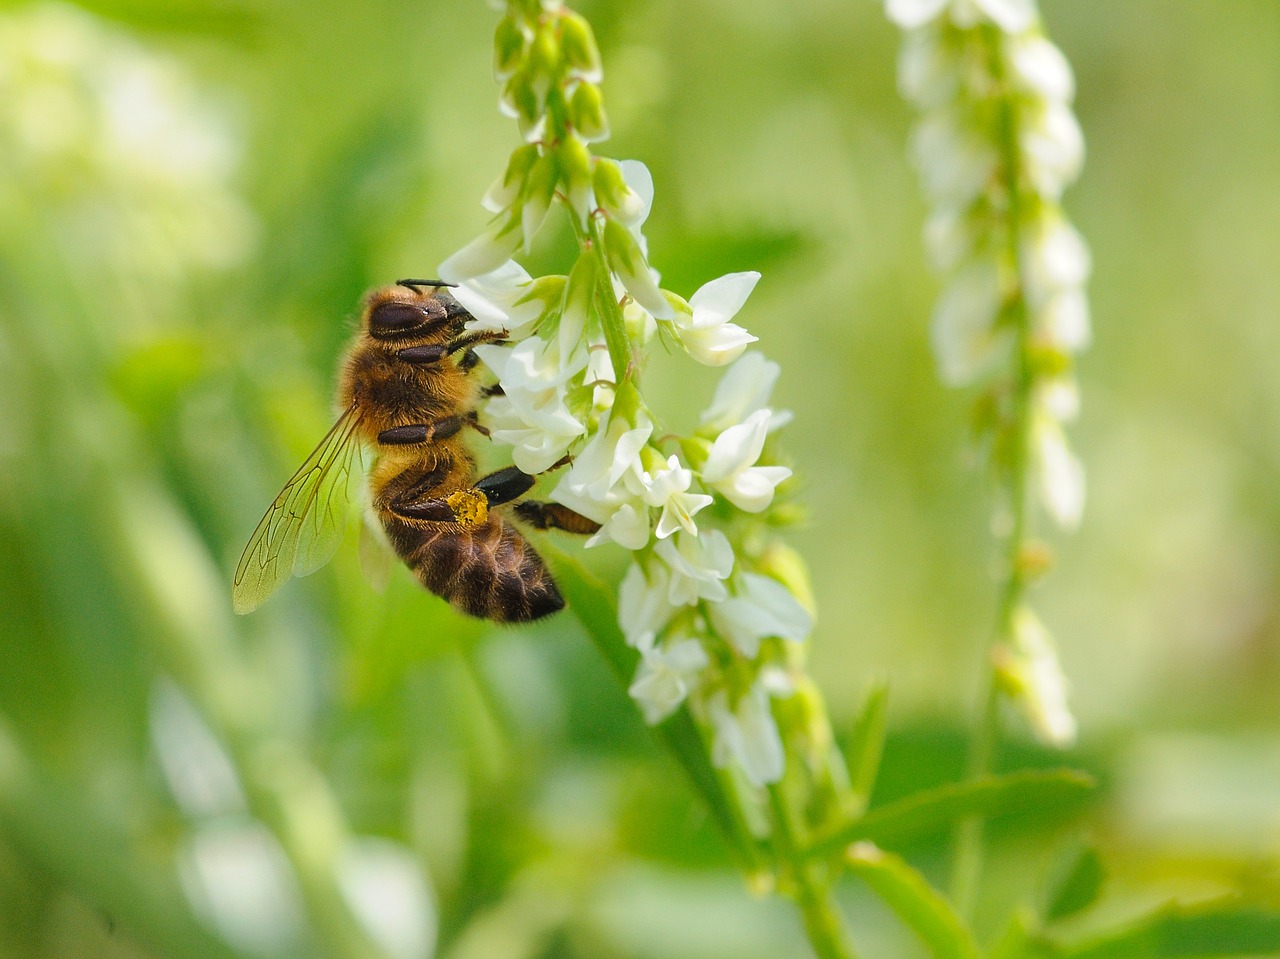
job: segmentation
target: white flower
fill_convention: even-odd
[[[901,28],[909,30],[918,28],[935,19],[947,5],[950,0],[889,0],[886,4],[886,16]]]
[[[484,418],[494,441],[511,445],[513,462],[521,470],[532,475],[547,470],[563,456],[575,439],[585,431],[585,427],[568,410],[557,395],[546,406],[535,409],[530,417],[516,409],[509,398],[500,396],[492,399],[485,409]]]
[[[519,264],[510,259],[493,271],[464,280],[450,293],[475,318],[466,324],[467,330],[480,331],[506,330],[512,339],[521,339],[528,333],[528,329],[544,312],[546,305],[541,299],[533,294],[531,277]]]
[[[697,537],[682,531],[669,538],[660,540],[654,548],[654,554],[665,562],[669,569],[668,600],[672,606],[693,605],[700,599],[718,602],[728,597],[724,581],[732,571],[734,560],[733,549],[726,536],[718,530],[707,530]]]
[[[640,706],[648,723],[654,726],[676,710],[696,685],[700,674],[709,664],[707,655],[698,639],[670,639],[662,645],[655,645],[653,633],[643,633],[638,644],[641,657],[634,680],[628,691]]]
[[[492,220],[483,233],[445,260],[438,268],[439,276],[447,282],[459,284],[464,280],[492,272],[503,266],[521,245],[523,238],[519,216],[501,215]]]
[[[1033,438],[1036,474],[1039,482],[1041,499],[1046,509],[1063,528],[1072,529],[1078,525],[1083,511],[1085,495],[1085,479],[1082,465],[1069,448],[1061,427],[1050,415],[1041,414],[1036,416],[1033,426]]]
[[[772,500],[776,486],[792,474],[789,468],[777,466],[754,466],[762,452],[768,429],[771,413],[765,408],[750,415],[745,422],[725,429],[716,439],[701,472],[703,482],[723,495],[734,505],[747,512],[759,512],[766,508]]]
[[[1068,62],[1058,47],[1041,35],[1027,34],[1012,38],[1009,43],[1008,52],[1014,80],[1025,91],[1036,95],[1046,100],[1064,103],[1071,101],[1074,95],[1074,79]]]
[[[622,207],[614,213],[632,232],[643,251],[647,257],[647,243],[641,230],[650,213],[654,196],[654,186],[651,173],[643,162],[635,160],[621,160],[619,164],[623,177],[629,189],[629,193]]]
[[[762,409],[768,409],[769,398],[780,372],[780,366],[775,362],[767,360],[762,353],[752,351],[745,354],[730,366],[718,383],[710,405],[701,415],[700,424],[711,432],[718,433],[729,427],[742,422],[750,415]],[[772,432],[792,420],[791,411],[770,409],[768,431]]]
[[[709,608],[711,620],[718,634],[727,639],[745,656],[752,659],[758,654],[762,639],[776,637],[800,643],[808,636],[812,626],[812,617],[785,586],[770,577],[752,573],[744,573],[738,579],[736,594],[719,603],[711,604]]]
[[[1051,101],[1025,113],[1019,131],[1019,139],[1024,171],[1037,191],[1048,198],[1058,199],[1066,186],[1078,177],[1084,158],[1084,140],[1083,133],[1074,114],[1065,103]]]
[[[1090,315],[1087,297],[1080,288],[1065,289],[1056,294],[1040,310],[1036,319],[1037,332],[1048,344],[1061,350],[1072,353],[1082,350],[1089,344],[1091,337]]]
[[[902,96],[923,109],[933,108],[947,101],[956,90],[960,72],[956,58],[946,46],[940,42],[935,34],[925,31],[913,31],[906,34],[898,61],[898,84]]]
[[[670,573],[663,563],[650,563],[646,568],[634,562],[629,568],[620,585],[618,621],[628,643],[633,646],[638,646],[643,635],[657,633],[665,627],[677,609],[669,600]]]
[[[1088,278],[1091,268],[1091,261],[1087,245],[1077,230],[1061,217],[1055,217],[1035,225],[1022,239],[1023,259],[1027,266],[1027,299],[1031,305],[1037,307],[1046,303],[1056,292],[1079,289]]]
[[[785,768],[785,756],[780,735],[770,707],[770,694],[762,683],[758,682],[730,708],[726,692],[720,690],[710,698],[707,704],[708,715],[714,730],[713,761],[721,768],[735,761],[750,782],[757,787],[779,781]]]
[[[1035,9],[1034,0],[952,0],[951,18],[954,23],[961,28],[968,28],[986,20],[996,24],[1000,29],[1009,34],[1016,34],[1029,28],[1035,20]]]
[[[932,318],[932,343],[941,379],[951,386],[965,385],[989,371],[1003,358],[1012,341],[1010,331],[996,328],[995,322],[1002,303],[999,267],[994,260],[984,258],[972,262],[955,275],[940,296]]]
[[[534,336],[521,341],[514,348],[486,345],[476,347],[477,354],[494,371],[504,388],[504,395],[494,398],[485,409],[493,440],[513,445],[514,464],[527,473],[539,473],[551,467],[566,451],[576,437],[585,432],[585,426],[570,413],[563,401],[565,383],[586,365],[586,354],[581,350],[563,363],[558,342]]]
[[[661,508],[662,512],[655,533],[660,540],[683,528],[696,537],[698,528],[691,517],[714,501],[712,496],[688,492],[693,476],[692,471],[682,466],[677,456],[672,454],[664,465],[651,472],[646,470],[638,471],[627,476],[628,489],[642,498],[649,507]]]
[[[755,342],[757,338],[730,321],[740,310],[760,279],[759,272],[750,271],[725,275],[706,283],[695,292],[689,301],[692,313],[675,312],[674,325],[682,345],[694,359],[706,365],[721,366],[736,360],[751,342]]]
[[[1071,745],[1076,735],[1076,723],[1067,703],[1068,687],[1047,629],[1031,611],[1023,607],[1015,612],[1013,624],[1014,661],[1002,664],[1002,671],[1015,688],[1015,700],[1027,717],[1038,737],[1044,742],[1059,746]]]
[[[652,425],[646,421],[634,425],[609,410],[602,415],[598,430],[575,460],[552,494],[553,499],[602,524],[602,529],[591,537],[585,545],[592,546],[611,540],[630,550],[641,549],[649,541],[650,519],[648,506],[622,482],[626,476],[642,472],[640,454],[652,432]]]
[[[575,458],[571,468],[558,485],[556,495],[564,491],[572,493],[577,497],[603,503],[627,473],[641,471],[640,453],[647,443],[653,429],[652,424],[642,418],[636,425],[621,417],[615,417],[613,409],[602,415],[595,435]]]
[[[986,190],[998,166],[998,154],[994,145],[972,129],[965,118],[948,109],[935,109],[924,115],[911,134],[909,148],[913,161],[920,172],[924,193],[933,203],[966,206]]]
[[[926,252],[935,271],[945,274],[958,266],[974,252],[985,226],[973,216],[969,208],[944,205],[935,209],[927,216],[924,226],[924,240]]]

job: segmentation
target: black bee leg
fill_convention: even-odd
[[[479,355],[472,349],[467,349],[457,363],[458,368],[464,372],[470,372],[479,362]]]
[[[513,466],[496,471],[483,477],[476,482],[474,488],[485,494],[490,507],[512,501],[526,492],[534,485],[535,477],[520,470]]]
[[[432,344],[407,348],[398,350],[396,354],[397,358],[404,362],[414,365],[429,365],[437,363],[448,355],[445,347],[439,344]]]
[[[396,446],[424,444],[448,438],[457,434],[464,426],[464,418],[460,416],[451,416],[429,423],[404,425],[390,428],[379,433],[378,440],[379,444]]]
[[[486,398],[505,395],[505,391],[501,383],[496,383],[486,387],[481,391],[481,395]]]
[[[577,534],[588,535],[595,533],[601,528],[600,524],[560,504],[547,502],[531,501],[524,501],[515,506],[515,511],[521,519],[538,529],[557,529]]]
[[[490,436],[490,430],[479,422],[477,410],[471,410],[464,416],[465,424],[486,437]]]
[[[396,281],[396,285],[403,286],[418,292],[420,287],[447,287],[451,288],[457,285],[437,279],[400,279]]]
[[[435,496],[414,499],[412,490],[388,504],[391,512],[404,519],[418,522],[458,524],[464,527],[473,528],[485,522],[489,508],[511,501],[526,492],[536,479],[514,467],[509,467],[481,477],[472,488],[456,491],[446,496]]]

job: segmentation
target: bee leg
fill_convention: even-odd
[[[396,354],[398,359],[409,364],[421,366],[434,364],[439,362],[448,354],[444,346],[437,344],[427,345],[407,348],[398,350]]]
[[[477,345],[485,343],[503,342],[507,340],[508,334],[507,330],[481,330],[464,333],[449,342],[446,349],[450,355],[464,350],[468,350]]]
[[[457,524],[467,527],[474,527],[485,523],[489,508],[511,501],[526,492],[536,479],[514,467],[508,467],[482,477],[471,488],[457,491],[446,496],[433,496],[415,499],[413,490],[389,503],[390,511],[402,518],[419,522]]]
[[[458,433],[464,425],[464,418],[460,416],[450,416],[428,423],[404,425],[390,428],[379,433],[378,442],[384,445],[418,445],[448,438]]]
[[[547,502],[531,501],[523,501],[514,508],[519,518],[540,530],[557,529],[581,535],[590,535],[600,530],[600,524],[560,504]]]
[[[479,355],[472,349],[467,349],[457,363],[458,368],[464,372],[469,372],[479,363]]]
[[[486,387],[481,391],[481,395],[486,398],[505,395],[504,387],[500,383],[496,383],[487,387]]]
[[[513,500],[527,492],[534,485],[535,477],[512,466],[491,473],[481,478],[475,483],[474,488],[485,495],[490,506],[496,506]]]
[[[485,437],[490,437],[490,430],[479,422],[477,410],[471,410],[464,416],[465,424],[474,429]]]

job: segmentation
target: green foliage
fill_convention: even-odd
[[[329,427],[333,367],[367,286],[429,270],[485,222],[475,201],[516,141],[485,70],[496,18],[483,4],[92,1],[59,10],[58,43],[4,33],[0,132],[0,955],[17,959],[374,955],[387,951],[355,920],[332,867],[349,850],[399,850],[431,884],[438,956],[793,959],[808,954],[792,913],[747,894],[799,882],[756,839],[767,808],[739,818],[693,724],[680,713],[649,737],[621,687],[634,667],[613,625],[610,555],[557,561],[577,615],[529,629],[498,629],[460,618],[395,568],[383,594],[364,581],[352,534],[327,568],[291,584],[248,619],[232,616],[228,589],[236,556],[271,497]],[[794,840],[821,881],[847,870],[838,902],[864,956],[939,954],[1012,958],[1249,956],[1280,953],[1270,835],[1277,784],[1269,766],[1280,700],[1276,403],[1278,123],[1271,87],[1280,21],[1268,5],[1043,4],[1055,36],[1076,65],[1091,168],[1067,203],[1094,248],[1097,343],[1079,367],[1086,407],[1075,439],[1092,476],[1089,513],[1035,601],[1054,628],[1080,712],[1082,773],[1050,769],[957,783],[976,662],[991,619],[987,518],[978,476],[965,468],[964,404],[936,385],[925,323],[936,289],[919,254],[920,203],[903,155],[909,114],[892,82],[898,40],[877,6],[654,3],[584,5],[604,59],[612,152],[648,162],[663,200],[646,226],[665,284],[680,290],[733,268],[765,271],[748,323],[784,371],[778,388],[811,521],[794,534],[812,569],[819,617],[812,669],[848,742],[851,791],[868,809]],[[232,876],[268,937],[236,948],[190,888],[231,846],[195,848],[223,825],[265,823],[275,867],[299,878],[277,902]],[[961,915],[937,890],[954,824],[974,815],[992,818],[977,910]],[[657,357],[647,383],[656,397],[708,396],[711,386]],[[78,111],[114,79],[136,77],[114,104],[123,142]],[[15,87],[20,50],[78,79],[52,89]],[[1085,816],[1098,850],[1049,864],[1065,825]],[[1016,740],[998,748],[994,769],[1063,762]],[[160,689],[176,690],[197,724],[179,729]],[[554,226],[536,238],[530,262],[556,262]],[[7,5],[0,28],[49,7]],[[871,676],[892,677],[893,716],[880,686],[864,696]],[[895,850],[847,860],[857,841]]]

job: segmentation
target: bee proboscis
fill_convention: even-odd
[[[366,295],[361,328],[341,364],[337,422],[276,497],[248,541],[234,574],[233,605],[238,614],[254,610],[292,575],[304,576],[327,563],[341,540],[354,455],[361,444],[376,451],[369,479],[372,506],[391,546],[425,587],[469,615],[503,622],[533,620],[563,609],[564,601],[542,558],[510,521],[491,508],[516,500],[531,488],[536,478],[511,466],[476,479],[476,464],[464,440],[465,429],[483,430],[475,415],[478,387],[469,374],[477,363],[476,344],[503,341],[504,331],[467,331],[464,324],[472,318],[438,280],[404,280]],[[534,526],[589,534],[599,526],[559,504],[527,501],[518,505],[519,516]]]

